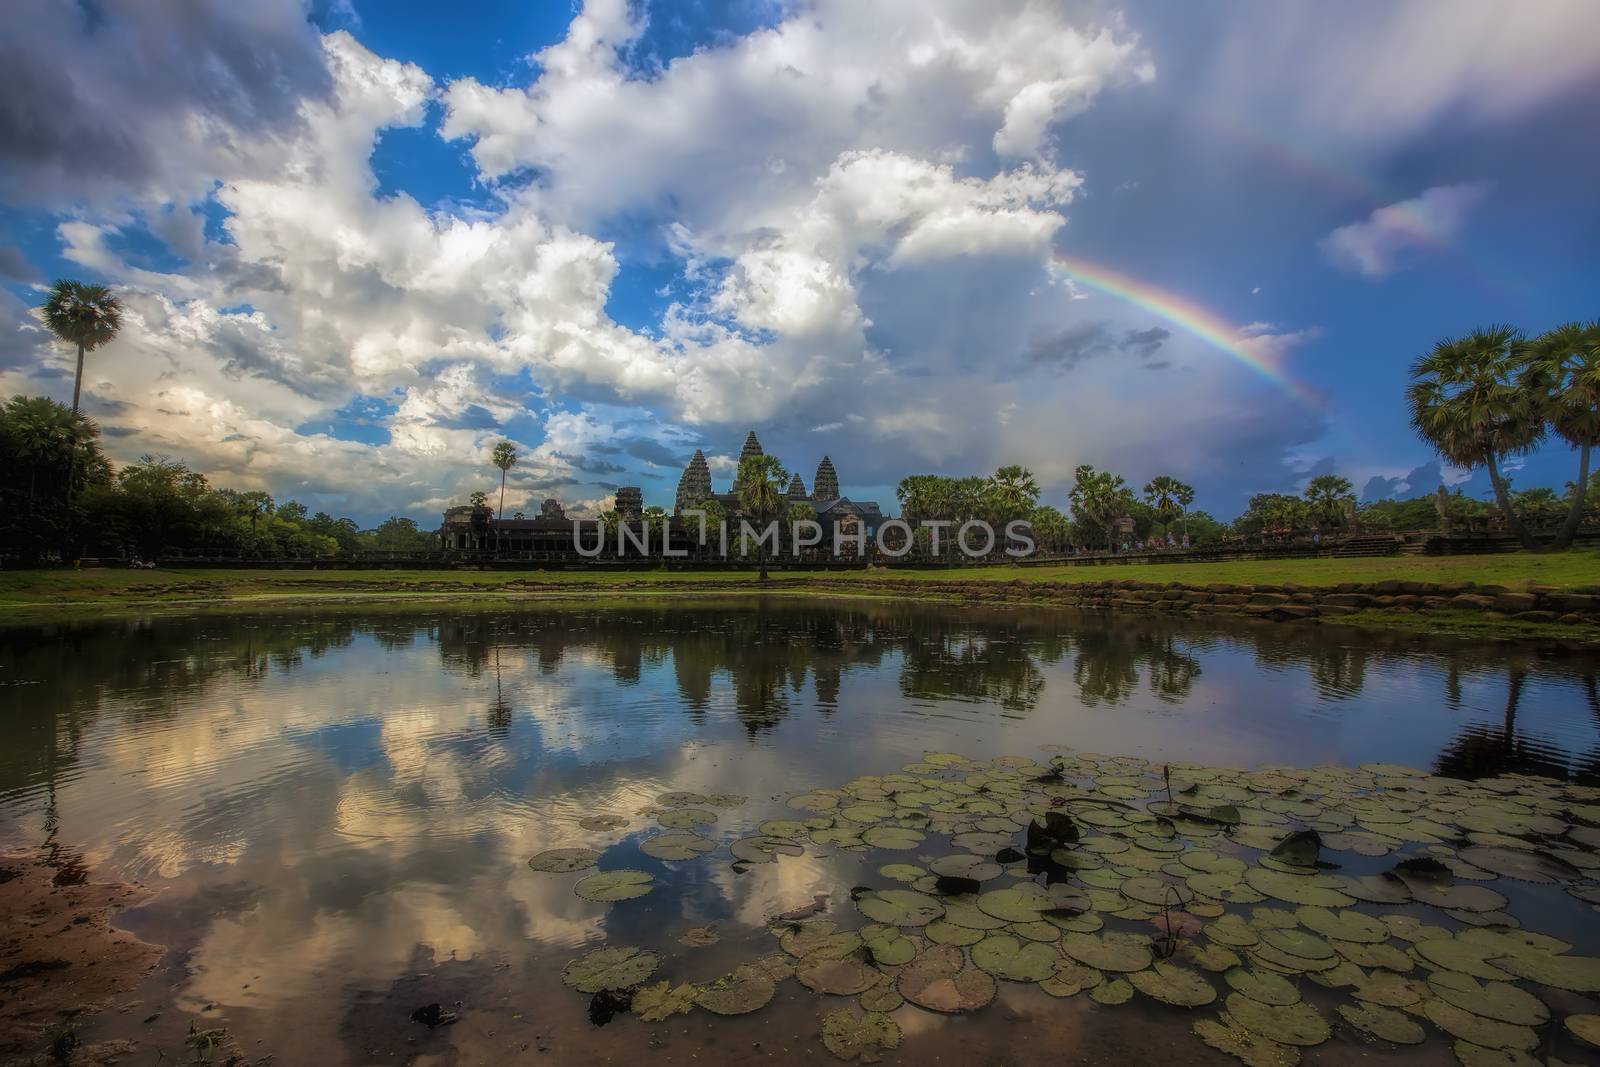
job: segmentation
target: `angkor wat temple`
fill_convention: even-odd
[[[838,476],[830,458],[824,455],[817,467],[812,492],[808,494],[800,474],[794,473],[786,494],[789,504],[808,503],[816,513],[816,520],[829,537],[836,526],[852,520],[863,525],[870,536],[885,519],[876,501],[855,502],[841,496]],[[709,468],[702,451],[697,449],[683,472],[677,487],[674,514],[679,515],[709,500],[716,500],[731,518],[743,511],[739,501],[740,484],[736,475],[728,493],[715,493]],[[753,430],[748,433],[738,458],[741,465],[746,458],[766,454]]]

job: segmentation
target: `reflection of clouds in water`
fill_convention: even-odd
[[[848,893],[850,885],[839,866],[830,860],[809,853],[803,856],[778,856],[775,862],[755,864],[742,874],[735,872],[727,863],[718,863],[713,869],[711,880],[733,908],[733,918],[749,927],[761,927],[781,912],[811,904],[817,894],[830,894],[829,911],[834,912],[852,908]]]

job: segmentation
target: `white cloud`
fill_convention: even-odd
[[[1402,268],[1419,252],[1449,244],[1460,234],[1468,214],[1488,191],[1487,183],[1475,182],[1429,188],[1417,197],[1375,209],[1366,220],[1337,228],[1321,242],[1321,248],[1330,261],[1342,269],[1373,279],[1384,278]]]

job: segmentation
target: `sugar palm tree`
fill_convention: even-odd
[[[746,456],[740,463],[738,473],[740,509],[764,527],[781,513],[790,477],[776,457],[763,454]],[[760,582],[768,580],[767,563],[764,541],[757,540]]]
[[[72,413],[79,412],[85,353],[111,341],[120,329],[122,310],[120,302],[106,287],[69,280],[58,280],[50,290],[43,308],[44,321],[48,329],[61,341],[76,346],[77,358]]]
[[[1514,509],[1500,465],[1502,458],[1530,451],[1543,435],[1543,418],[1529,391],[1517,381],[1519,333],[1510,326],[1489,326],[1462,337],[1443,340],[1413,363],[1408,398],[1411,426],[1450,463],[1461,468],[1485,466],[1506,525],[1526,549],[1540,548]]]
[[[15,396],[7,403],[4,415],[5,432],[15,453],[27,462],[29,474],[28,513],[32,515],[40,472],[45,472],[47,485],[65,469],[75,472],[75,456],[82,443],[92,440],[95,430],[82,416],[45,397]]]
[[[1354,499],[1352,482],[1341,476],[1330,474],[1312,478],[1305,489],[1304,496],[1313,514],[1320,520],[1338,522],[1344,511],[1346,503]]]
[[[493,464],[500,469],[502,474],[502,483],[500,489],[499,505],[497,511],[497,520],[503,520],[504,493],[507,474],[517,461],[517,453],[511,441],[502,440],[493,450]],[[496,532],[496,547],[498,551],[500,531],[497,521]]]
[[[1075,519],[1103,531],[1108,548],[1115,550],[1115,522],[1135,504],[1133,494],[1121,476],[1096,470],[1092,465],[1085,464],[1075,468],[1073,489],[1068,493]]]
[[[1541,405],[1552,432],[1579,451],[1579,472],[1569,510],[1551,548],[1567,548],[1572,542],[1581,521],[1589,477],[1591,451],[1600,441],[1600,319],[1585,325],[1573,321],[1531,340],[1523,349],[1524,367],[1521,380]]]
[[[1143,490],[1146,501],[1161,518],[1164,524],[1169,524],[1173,515],[1182,516],[1194,498],[1194,491],[1192,487],[1171,476],[1162,475],[1154,478],[1146,484]]]
[[[1019,465],[1001,466],[988,481],[987,494],[998,518],[1004,521],[1027,516],[1036,505],[1039,495],[1039,486],[1032,472]]]

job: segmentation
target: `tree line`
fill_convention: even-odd
[[[59,557],[98,556],[152,559],[173,554],[237,559],[326,558],[380,551],[414,553],[432,550],[436,538],[409,518],[394,516],[372,529],[363,529],[352,519],[316,512],[293,500],[278,501],[266,492],[213,487],[204,475],[166,457],[150,456],[115,470],[99,448],[99,429],[89,418],[45,397],[14,396],[0,408],[0,557],[32,563]]]

